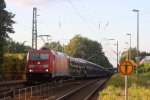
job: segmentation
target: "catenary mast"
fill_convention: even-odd
[[[33,10],[33,16],[32,29],[32,49],[38,50],[37,49],[37,8],[34,7]]]

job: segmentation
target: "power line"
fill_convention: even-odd
[[[93,33],[94,31],[92,27],[90,27],[90,26],[85,19],[80,13],[74,5],[70,0],[67,0],[69,3],[78,14],[83,21],[83,23],[84,21],[86,25],[90,28]]]
[[[94,20],[91,18],[91,15],[88,11],[83,1],[84,0],[80,0],[82,5],[85,10],[85,12],[86,12],[88,17],[89,17],[90,20]]]
[[[66,15],[70,16],[70,17],[75,19],[79,21],[80,22],[79,18],[78,20],[77,17],[72,16],[73,14],[70,13],[70,9],[66,8],[66,6],[61,5],[63,4],[57,3],[52,6],[54,6],[61,11],[65,13],[65,15]],[[54,2],[53,1],[53,3],[54,3]],[[57,4],[57,5],[56,6],[56,4]],[[69,11],[69,12],[68,13],[68,11]]]

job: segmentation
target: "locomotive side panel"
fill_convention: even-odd
[[[55,77],[66,77],[69,75],[68,71],[69,73],[68,69],[69,71],[69,66],[68,62],[67,57],[62,54],[63,53],[57,52],[55,50],[55,69],[56,73],[55,71]]]

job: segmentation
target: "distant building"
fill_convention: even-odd
[[[141,60],[140,63],[146,63],[150,62],[150,56],[147,56]]]

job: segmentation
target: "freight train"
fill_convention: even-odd
[[[48,49],[46,50],[30,50],[27,55],[26,70],[26,79],[29,81],[43,81],[56,80],[72,78],[78,79],[81,78],[89,78],[100,77],[104,77],[111,76],[113,73],[103,67],[91,62],[85,60],[80,58],[76,58],[70,57],[60,52],[52,50],[48,50]]]

